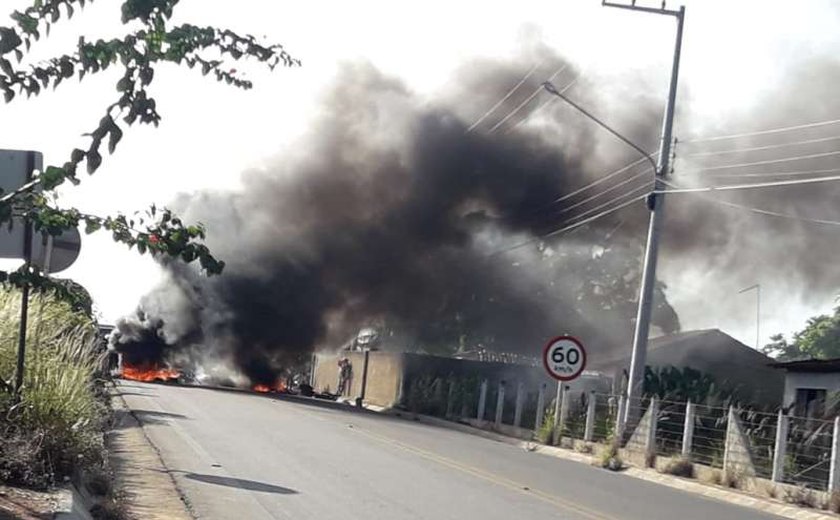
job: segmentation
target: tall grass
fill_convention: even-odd
[[[20,404],[13,405],[12,396],[7,392],[0,393],[0,479],[38,487],[42,487],[71,474],[81,465],[98,463],[102,454],[102,424],[106,408],[97,398],[95,378],[101,363],[101,355],[98,351],[96,329],[91,318],[53,297],[34,294],[30,300],[26,350],[26,366]],[[13,380],[16,365],[20,304],[20,292],[3,288],[0,292],[0,377],[7,381]]]

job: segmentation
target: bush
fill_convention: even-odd
[[[680,457],[669,462],[663,470],[663,473],[684,478],[694,478],[694,466],[690,459],[684,457]]]
[[[785,502],[799,506],[812,508],[817,507],[817,499],[814,493],[809,489],[803,486],[799,486],[793,489],[786,489],[783,498]]]
[[[31,299],[27,338],[26,369],[20,403],[12,407],[12,397],[8,391],[0,392],[0,448],[0,481],[41,488],[74,474],[77,468],[102,463],[104,452],[102,433],[107,410],[103,402],[97,398],[96,375],[101,365],[101,357],[97,351],[97,335],[92,319],[61,301],[35,294]],[[20,299],[18,292],[0,289],[0,338],[16,338],[17,333]],[[0,377],[11,380],[15,369],[18,343],[12,339],[0,341]]]
[[[554,433],[554,414],[553,407],[549,406],[544,415],[542,423],[539,429],[536,433],[536,439],[539,443],[550,445],[553,443]]]
[[[826,505],[828,510],[834,513],[840,513],[840,492],[835,491],[831,493],[829,497]]]
[[[623,467],[623,462],[618,451],[618,444],[613,440],[608,440],[608,444],[601,453],[599,459],[599,466],[605,469],[608,469],[612,471],[620,471]]]

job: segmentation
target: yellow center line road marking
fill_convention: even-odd
[[[467,465],[429,451],[401,442],[389,437],[376,434],[364,430],[357,425],[353,425],[353,431],[375,440],[392,445],[426,459],[512,490],[528,496],[532,496],[562,509],[573,511],[591,520],[620,520],[616,518],[575,503],[526,486],[523,484],[498,475],[486,472],[472,466]]]

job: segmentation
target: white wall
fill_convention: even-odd
[[[787,372],[785,380],[784,403],[785,407],[792,405],[795,401],[797,389],[802,388],[823,389],[830,393],[840,391],[840,372],[830,373],[807,373]]]

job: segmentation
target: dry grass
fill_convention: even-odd
[[[840,513],[840,492],[835,491],[831,493],[826,504],[826,508],[831,512],[836,513]]]
[[[670,461],[663,469],[662,472],[671,475],[686,478],[694,478],[694,466],[690,459],[683,457],[681,457]]]
[[[811,490],[803,486],[799,486],[793,489],[786,489],[783,498],[785,502],[802,507],[815,508],[819,506],[816,494]]]

